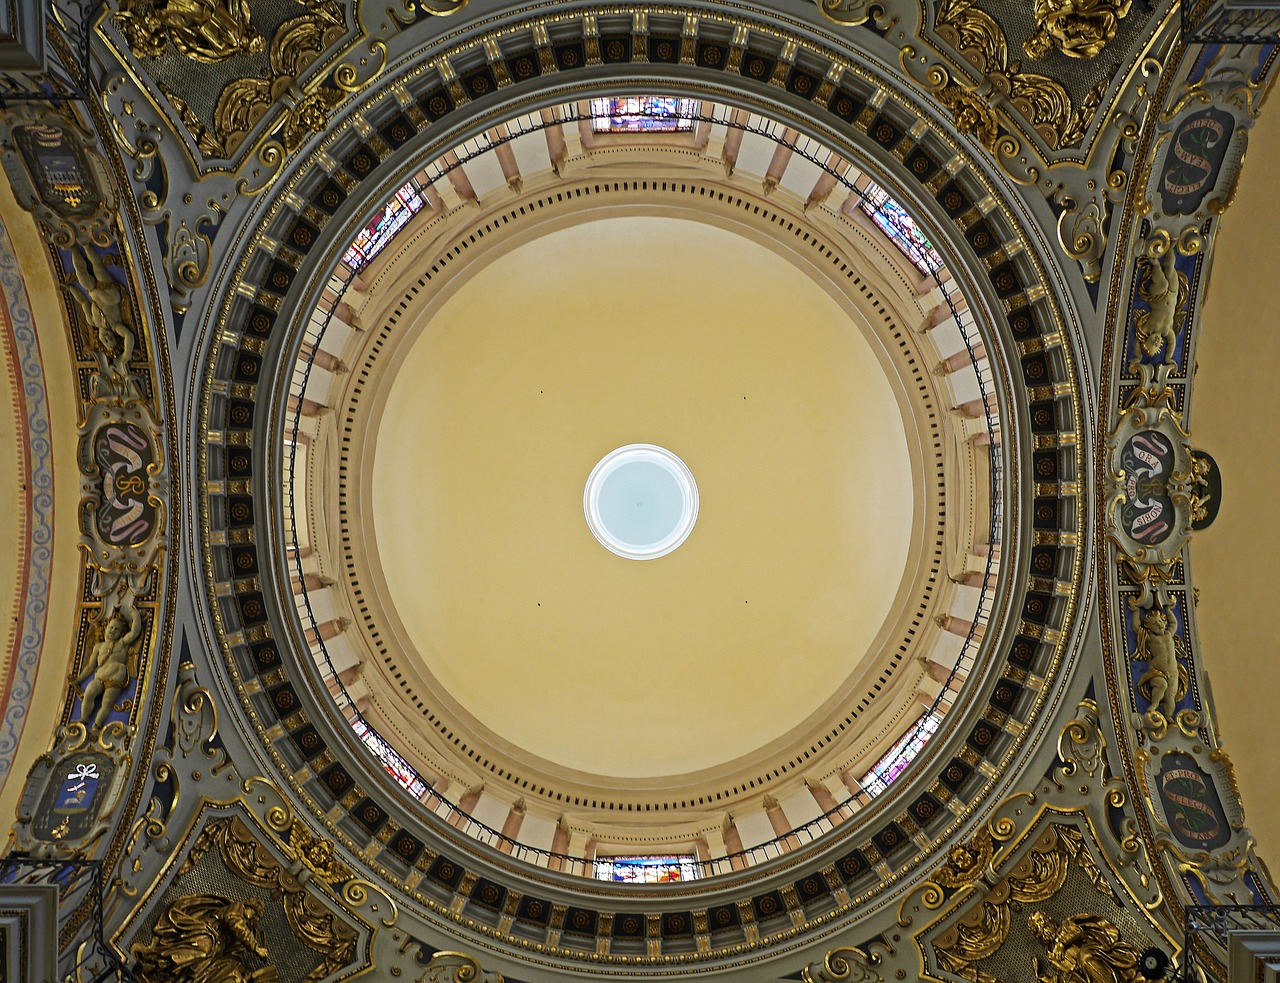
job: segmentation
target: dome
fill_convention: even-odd
[[[459,212],[428,205],[433,184],[414,176],[347,245],[301,341],[281,451],[293,536],[285,540],[314,662],[356,734],[416,801],[535,865],[604,876],[625,858],[682,858],[684,875],[716,876],[815,838],[877,797],[934,735],[976,664],[993,604],[1001,540],[998,396],[969,303],[920,226],[859,169],[815,143],[807,154],[830,161],[768,187],[764,165],[780,144],[765,135],[772,121],[747,113],[733,175],[698,151],[693,116],[709,123],[708,143],[735,133],[735,109],[689,99],[618,97],[559,107],[560,117],[589,106],[601,145],[570,173],[532,165],[546,140],[541,115],[506,120],[504,150],[525,160],[518,190],[486,163],[498,148],[454,147],[418,173],[445,173],[456,157],[477,204]],[[609,521],[645,530],[655,507],[668,509],[652,550],[612,538]],[[343,633],[326,638],[317,605],[353,612]],[[806,195],[832,174],[840,191],[818,209]],[[785,220],[803,236],[802,249],[771,234]],[[665,131],[622,127],[657,123],[670,102],[679,107]],[[325,581],[318,592],[307,588],[303,553]],[[911,328],[927,317],[948,321],[921,337]],[[618,104],[644,103],[649,115],[625,116]],[[630,496],[622,506],[608,502],[612,482]],[[969,417],[943,408],[977,402]]]

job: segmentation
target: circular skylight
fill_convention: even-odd
[[[691,471],[675,454],[659,446],[647,444],[630,444],[610,452],[592,470],[584,490],[584,510],[588,527],[599,542],[612,552],[629,559],[642,560],[654,559],[671,553],[687,539],[696,521],[698,512],[698,490]]]

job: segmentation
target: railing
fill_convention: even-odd
[[[23,973],[40,970],[37,951],[47,938],[39,930],[51,931],[57,936],[56,978],[80,983],[137,982],[103,938],[103,886],[101,866],[99,861],[45,860],[10,855],[0,861],[0,904],[8,911],[20,911],[31,938],[22,941]],[[41,924],[47,913],[39,911],[38,891],[52,887],[57,889],[56,925]],[[19,942],[15,935],[9,935],[9,953],[18,951]]]
[[[43,39],[45,67],[39,71],[16,71],[0,76],[0,107],[12,102],[43,102],[60,103],[92,99],[94,84],[90,54],[95,27],[106,7],[105,0],[19,0],[19,26],[30,16],[33,22],[24,29],[31,32],[33,42]],[[57,32],[48,32],[44,38],[35,37],[46,26],[33,15],[37,9],[57,27]],[[27,39],[18,37],[19,44]]]
[[[1275,938],[1280,935],[1280,906],[1213,905],[1209,906],[1190,906],[1185,909],[1185,937],[1180,978],[1184,983],[1229,983],[1223,968],[1232,937],[1238,933],[1264,933],[1268,936],[1260,954],[1276,952]],[[1246,979],[1254,979],[1254,968],[1251,964]]]
[[[1280,42],[1280,6],[1266,0],[1243,2],[1235,0],[1181,0],[1180,6],[1183,40],[1187,43],[1247,44],[1272,44]]]
[[[379,736],[348,694],[325,645],[305,585],[297,522],[295,490],[306,477],[295,474],[304,399],[308,391],[316,351],[320,351],[327,329],[357,271],[340,262],[327,283],[331,296],[311,313],[288,392],[295,406],[286,437],[285,533],[294,571],[302,586],[294,595],[299,618],[315,639],[316,665],[342,713],[355,728],[357,722],[378,738],[379,748],[371,744],[366,734],[361,737],[387,772],[432,812],[458,830],[509,855],[544,868],[592,877],[595,861],[526,845],[479,821],[439,792]],[[996,387],[989,359],[977,357],[977,325],[957,306],[954,280],[943,280],[941,267],[930,271],[962,338],[980,393],[991,454],[990,487],[992,509],[988,531],[989,549],[975,612],[959,653],[931,706],[920,717],[913,733],[927,740],[924,730],[931,716],[943,717],[955,702],[961,683],[976,666],[979,633],[990,618],[994,604],[994,584],[1003,519],[1003,472],[1001,436],[994,410]],[[818,817],[766,842],[727,856],[697,860],[698,876],[713,876],[775,859],[825,835],[880,793],[857,784],[860,789]],[[455,158],[447,164],[439,158],[427,167],[422,186],[444,179],[453,169],[527,134],[595,118],[572,103],[559,106],[556,119],[546,120],[532,114],[507,123],[503,137],[475,137],[454,148]],[[865,201],[865,194],[827,162],[832,154],[822,143],[803,135],[787,140],[782,123],[734,119],[732,107],[717,106],[713,112],[695,114],[695,123],[713,123],[759,135],[787,147],[831,176],[847,191]]]

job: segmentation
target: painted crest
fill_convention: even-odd
[[[1180,752],[1171,752],[1163,756],[1161,771],[1157,779],[1157,791],[1170,830],[1179,843],[1188,849],[1212,851],[1226,845],[1233,833],[1212,780],[1201,770],[1190,756]]]
[[[96,519],[99,536],[106,542],[117,547],[141,546],[155,531],[159,506],[149,493],[150,475],[154,473],[155,457],[146,433],[131,423],[120,421],[105,425],[98,430],[93,439],[93,455],[101,480],[100,493],[101,497]]]
[[[14,112],[4,140],[3,165],[21,207],[34,213],[52,232],[52,239],[59,248],[68,248],[75,243],[103,245],[109,242],[116,204],[102,160],[86,145],[86,135],[70,120],[57,112],[26,106]]]
[[[1208,516],[1210,460],[1195,453],[1176,411],[1173,392],[1167,385],[1168,366],[1154,366],[1141,364],[1142,382],[1127,402],[1116,431],[1109,437],[1108,535],[1118,548],[1127,573],[1143,588],[1137,604],[1142,607],[1169,603],[1163,588],[1171,577],[1172,565],[1192,533],[1193,524]]]
[[[1190,116],[1180,124],[1169,141],[1160,173],[1159,186],[1162,210],[1169,214],[1182,215],[1194,213],[1215,184],[1229,147],[1235,122],[1231,114],[1217,108],[1209,108]]]

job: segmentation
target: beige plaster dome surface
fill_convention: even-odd
[[[797,266],[748,238],[698,221],[645,216],[600,219],[546,234],[495,258],[434,312],[396,368],[377,429],[372,488],[378,557],[391,600],[421,662],[443,690],[502,741],[567,769],[621,779],[694,773],[752,752],[816,711],[864,657],[891,611],[908,557],[916,497],[902,415],[878,357],[845,310]],[[583,517],[583,486],[596,462],[616,447],[637,441],[669,448],[692,469],[702,499],[697,524],[686,543],[659,560],[637,562],[609,553],[591,534]]]

